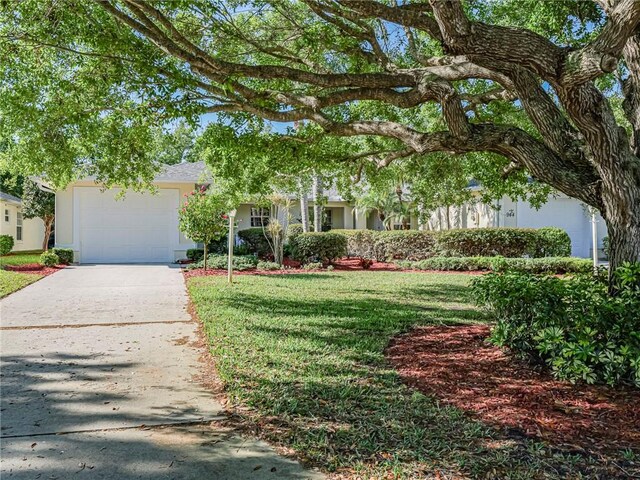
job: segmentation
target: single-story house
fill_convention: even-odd
[[[449,228],[514,227],[528,228],[557,227],[564,229],[572,240],[572,256],[587,258],[592,258],[592,230],[591,215],[587,207],[581,201],[556,192],[539,209],[535,209],[528,202],[520,200],[515,201],[505,196],[496,203],[498,208],[479,202],[471,203],[457,207],[442,207],[434,211],[425,225],[418,228],[433,230],[441,230]],[[599,257],[604,259],[603,240],[607,233],[606,224],[600,215],[596,213],[596,222]]]
[[[75,261],[82,263],[116,263],[171,262],[185,258],[187,249],[197,247],[196,243],[184,236],[178,229],[178,210],[185,195],[202,185],[211,184],[211,179],[203,162],[166,166],[154,179],[155,193],[127,191],[123,197],[119,188],[105,190],[91,178],[75,181],[64,190],[56,192],[56,213],[55,236],[57,247],[74,249]],[[537,211],[524,202],[514,202],[505,198],[499,210],[477,203],[461,207],[447,216],[450,228],[469,228],[489,226],[507,226],[530,227],[557,226],[566,229],[573,241],[573,255],[586,257],[590,255],[590,223],[582,204],[576,200],[565,197],[555,197]],[[335,189],[330,188],[325,191],[325,219],[330,229],[383,229],[382,225],[374,212],[367,214],[355,211],[353,203],[343,199]],[[262,226],[269,219],[269,210],[247,203],[239,206],[236,218],[239,230]],[[427,224],[420,224],[416,215],[410,219],[411,228],[438,230],[446,227],[442,211],[435,211]],[[290,213],[291,222],[300,222],[299,202],[294,201]],[[605,235],[604,224],[599,222],[600,239]]]
[[[43,244],[45,231],[44,223],[40,218],[24,219],[22,212],[22,199],[4,192],[0,192],[0,210],[2,217],[0,220],[0,235],[9,235],[13,237],[14,241],[14,246],[12,251],[28,251],[41,249]]]

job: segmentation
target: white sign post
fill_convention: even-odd
[[[597,273],[598,267],[598,249],[597,228],[596,209],[592,207],[590,209],[591,216],[592,236],[592,252],[593,264],[594,272]]]
[[[233,280],[233,250],[235,242],[234,230],[235,222],[235,217],[238,210],[235,209],[229,212],[229,221],[228,244],[228,283],[231,284]]]

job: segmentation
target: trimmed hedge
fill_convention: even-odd
[[[562,257],[569,256],[571,251],[571,242],[567,233],[560,228],[527,229],[521,228],[480,228],[476,229],[460,229],[444,231],[410,231],[332,230],[347,237],[347,249],[349,255],[381,261],[389,261],[394,259],[411,260],[423,260],[434,256],[445,257],[474,257],[478,256],[489,257],[497,256],[510,257]]]
[[[291,243],[292,255],[294,259],[303,263],[316,262],[322,262],[329,263],[347,254],[347,240],[346,236],[338,233],[330,232],[311,232],[309,233],[302,233],[294,237]]]
[[[0,235],[0,255],[5,255],[9,253],[10,253],[13,248],[14,244],[14,240],[12,236],[10,235]]]
[[[287,236],[288,242],[290,242],[294,240],[297,236],[303,233],[303,228],[302,224],[290,224],[287,228]]]
[[[265,258],[273,254],[266,237],[265,236],[266,233],[262,227],[247,228],[249,229],[240,230],[236,233],[241,240],[248,248],[251,253],[261,258]]]
[[[50,251],[46,251],[41,254],[40,258],[40,262],[43,266],[48,267],[52,267],[57,265],[61,263],[59,256],[54,253]]]
[[[402,269],[454,271],[483,271],[506,272],[521,272],[538,274],[545,273],[559,274],[572,273],[589,273],[594,269],[591,260],[572,257],[517,258],[493,257],[434,257],[415,262],[409,261],[397,261],[396,265]]]
[[[257,257],[252,255],[239,255],[233,257],[232,266],[233,270],[241,271],[256,268],[258,261]],[[212,270],[219,269],[228,269],[228,256],[226,255],[212,254],[207,256],[207,268]],[[199,262],[191,264],[186,268],[190,270],[202,268],[204,267],[204,261],[200,260]]]
[[[192,261],[197,262],[203,259],[204,255],[204,249],[200,249],[197,248],[193,249],[188,249],[186,252],[186,258]]]
[[[278,263],[267,261],[261,261],[257,263],[257,269],[259,270],[266,271],[270,271],[281,270],[282,268]]]
[[[61,263],[68,265],[74,262],[74,253],[72,249],[58,248],[54,248],[49,250],[55,254],[59,257]]]

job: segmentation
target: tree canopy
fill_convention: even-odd
[[[474,175],[496,189],[527,185],[530,177],[599,209],[609,226],[613,264],[640,258],[640,2],[635,0],[559,1],[472,0],[161,0],[153,3],[136,0],[99,0],[88,2],[24,0],[1,13],[0,142],[5,146],[0,162],[11,162],[25,173],[43,171],[61,185],[78,170],[90,170],[105,182],[129,183],[150,178],[156,167],[149,154],[152,128],[180,117],[193,122],[204,115],[215,122],[211,141],[263,129],[259,119],[277,122],[309,121],[317,139],[336,147],[322,156],[309,156],[309,162],[339,165],[357,179],[364,171],[372,180],[380,169],[404,164],[412,176],[443,153],[462,155]],[[245,167],[259,170],[268,164],[263,143],[232,145],[249,151],[242,161]],[[279,157],[276,172],[292,173],[304,162],[294,155]],[[237,168],[238,154],[226,148],[219,170]]]

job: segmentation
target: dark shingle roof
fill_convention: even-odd
[[[154,182],[181,182],[204,183],[211,183],[211,176],[204,162],[200,161],[201,162],[188,162],[172,165],[168,165],[162,169],[160,173],[154,178]]]
[[[18,203],[22,203],[20,198],[7,193],[3,192],[0,191],[0,199],[7,201]]]

